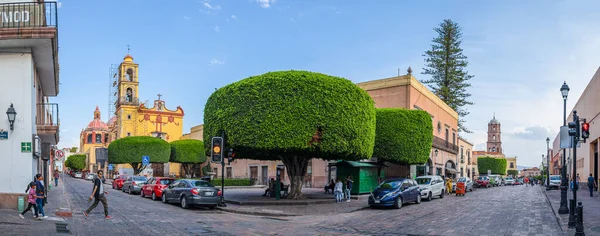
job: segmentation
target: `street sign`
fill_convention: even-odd
[[[569,136],[569,128],[566,126],[562,126],[561,125],[559,134],[560,138],[560,147],[561,149],[572,148],[572,138],[573,137]]]
[[[113,170],[113,165],[111,164],[108,165],[108,170]]]
[[[58,159],[59,157],[59,159],[64,157],[64,152],[61,150],[56,150],[55,155]]]
[[[4,131],[0,130],[0,140],[4,139],[8,139],[8,131]]]
[[[491,170],[487,170],[487,175],[491,175],[492,174]]]
[[[21,142],[21,152],[24,153],[31,153],[31,147],[32,149],[31,142]]]
[[[142,164],[144,165],[148,165],[150,162],[150,157],[148,156],[142,156]]]

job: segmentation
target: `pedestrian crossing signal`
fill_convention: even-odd
[[[590,127],[589,122],[588,124],[584,118],[584,120],[582,126],[581,136],[584,140],[588,138],[589,138],[590,132],[589,134],[589,129]]]
[[[212,162],[221,163],[223,160],[223,151],[222,153],[223,147],[223,138],[221,137],[214,137],[212,138],[211,147],[211,160]]]

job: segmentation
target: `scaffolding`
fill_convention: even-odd
[[[112,64],[110,68],[109,69],[109,94],[108,99],[109,97],[108,106],[108,116],[107,120],[109,120],[115,115],[117,98],[118,98],[118,77],[119,79],[118,65]]]

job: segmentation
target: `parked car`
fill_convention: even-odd
[[[142,176],[129,176],[124,182],[122,186],[122,191],[124,192],[126,191],[130,194],[136,194],[141,192],[142,186],[146,183],[148,179],[146,177]]]
[[[213,209],[222,201],[222,191],[206,181],[202,180],[181,179],[173,182],[174,183],[169,184],[167,188],[163,190],[162,201],[164,203],[169,203],[176,202],[180,204],[182,208],[188,208],[194,205],[201,205]]]
[[[456,180],[458,181],[453,182],[453,187],[452,191],[455,192],[456,188],[458,182],[464,182],[465,184],[465,191],[473,191],[473,181],[468,177],[461,177]]]
[[[522,180],[518,179],[514,182],[514,185],[523,185],[523,184]]]
[[[82,178],[82,173],[81,172],[77,172],[74,174],[74,178]]]
[[[96,176],[97,175],[93,173],[89,173],[87,174],[85,179],[87,180],[91,180],[93,181]]]
[[[515,184],[515,180],[511,177],[507,177],[505,180],[505,185],[509,185],[514,186]]]
[[[174,178],[166,177],[155,177],[157,178],[151,177],[148,181],[142,188],[141,195],[141,197],[151,196],[152,200],[157,200],[162,198],[163,190],[167,188],[169,184],[170,184],[176,180]]]
[[[123,184],[125,181],[129,176],[125,175],[119,175],[118,177],[113,180],[112,184],[112,188],[115,189],[122,189],[123,185]]]
[[[482,187],[489,188],[490,186],[490,179],[486,176],[482,176],[478,177],[477,181],[476,181],[480,187]]]
[[[401,208],[404,203],[411,202],[421,203],[421,192],[419,187],[416,181],[411,179],[398,178],[396,179],[390,179],[385,181],[378,186],[369,196],[368,203],[370,207],[383,206],[387,207],[391,206],[397,209]]]
[[[550,188],[554,188],[558,189],[560,188],[561,180],[561,176],[559,175],[550,175],[550,184],[548,185]]]
[[[500,176],[498,175],[488,175],[488,176],[490,180],[491,185],[494,186],[502,186],[502,180]]]
[[[433,196],[438,196],[443,199],[445,193],[444,180],[439,176],[420,176],[415,179],[421,192],[421,197],[425,197],[427,201],[431,201]]]

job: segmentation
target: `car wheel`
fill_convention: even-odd
[[[128,189],[128,193],[131,194],[132,194],[132,190],[130,186]]]
[[[168,203],[166,196],[164,194],[164,192],[161,198],[162,202],[166,204]]]
[[[216,207],[216,205],[213,205],[209,206],[209,209],[214,210]]]
[[[400,209],[402,206],[402,201],[401,197],[397,197],[394,201],[393,206],[396,209]]]
[[[145,197],[144,192],[142,189],[140,192],[140,195],[142,198]]]
[[[113,183],[112,185],[112,189],[115,189],[115,185]]]
[[[416,203],[419,204],[421,203],[422,199],[420,193],[417,197]]]
[[[181,207],[185,209],[188,209],[189,207],[187,203],[186,197],[184,195],[182,198],[181,196],[181,200],[180,204],[181,202]]]
[[[157,199],[155,192],[152,192],[152,200],[154,201],[158,200]]]
[[[440,198],[444,198],[445,192],[446,191],[442,190],[440,196],[439,195]]]
[[[431,201],[432,199],[432,194],[430,191],[427,198],[427,201]]]

